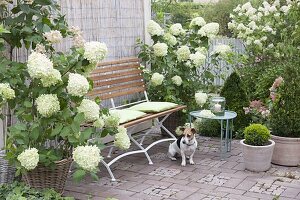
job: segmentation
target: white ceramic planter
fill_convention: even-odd
[[[271,167],[271,161],[275,143],[273,140],[268,140],[272,143],[271,144],[266,146],[254,146],[248,145],[244,143],[244,140],[241,140],[240,142],[242,146],[242,150],[244,159],[245,167],[248,170],[257,172],[266,171]]]
[[[271,136],[272,140],[274,140],[276,144],[274,150],[273,156],[272,159],[272,163],[280,165],[289,166],[298,166],[300,163],[300,138],[295,138],[281,137],[273,135]]]

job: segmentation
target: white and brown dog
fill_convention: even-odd
[[[186,164],[186,158],[189,158],[189,163],[192,165],[194,165],[193,157],[196,149],[197,147],[197,141],[195,137],[196,131],[194,128],[185,128],[183,127],[179,130],[183,131],[183,134],[175,141],[169,145],[168,155],[171,160],[176,160],[175,156],[176,154],[180,154],[182,158],[181,166],[185,166]]]

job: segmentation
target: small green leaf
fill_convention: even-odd
[[[89,128],[85,129],[85,130],[81,132],[80,137],[80,138],[82,142],[89,139],[90,138],[93,131],[93,129],[92,128]]]
[[[30,134],[30,138],[34,140],[37,140],[39,136],[40,132],[40,128],[38,127],[37,127],[33,129]]]
[[[59,124],[52,130],[51,135],[51,136],[55,136],[60,133],[61,129],[62,131],[63,125],[61,124]]]
[[[28,101],[24,101],[24,106],[28,108],[31,108],[32,107],[32,103]]]
[[[83,170],[81,169],[78,170],[77,169],[73,175],[73,177],[74,181],[79,182],[86,174],[87,173]]]

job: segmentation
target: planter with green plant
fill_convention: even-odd
[[[266,126],[259,124],[252,124],[244,129],[244,138],[246,139],[241,140],[242,149],[245,166],[246,169],[252,171],[260,172],[261,171],[267,171],[271,166],[271,160],[275,144],[275,142],[271,140],[270,141],[271,136],[270,132]]]
[[[299,59],[291,61],[285,64],[285,69],[281,80],[280,78],[276,79],[271,89],[271,94],[274,100],[273,107],[271,110],[270,125],[272,129],[272,138],[276,143],[272,160],[272,163],[281,165],[290,166],[298,166],[300,163],[300,119],[299,115],[300,109],[300,90],[299,86],[300,76],[300,71],[299,67],[300,61]]]

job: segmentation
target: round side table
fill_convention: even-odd
[[[200,115],[201,110],[197,110],[199,111],[193,111],[189,113],[189,119],[190,125],[192,122],[192,118],[198,118],[207,119],[216,120],[220,121],[221,126],[220,130],[221,136],[220,135],[221,140],[220,145],[221,158],[224,158],[226,152],[230,152],[231,150],[232,133],[233,125],[233,121],[235,117],[236,119],[237,114],[236,112],[227,110],[225,111],[224,115],[220,116],[209,117]]]

